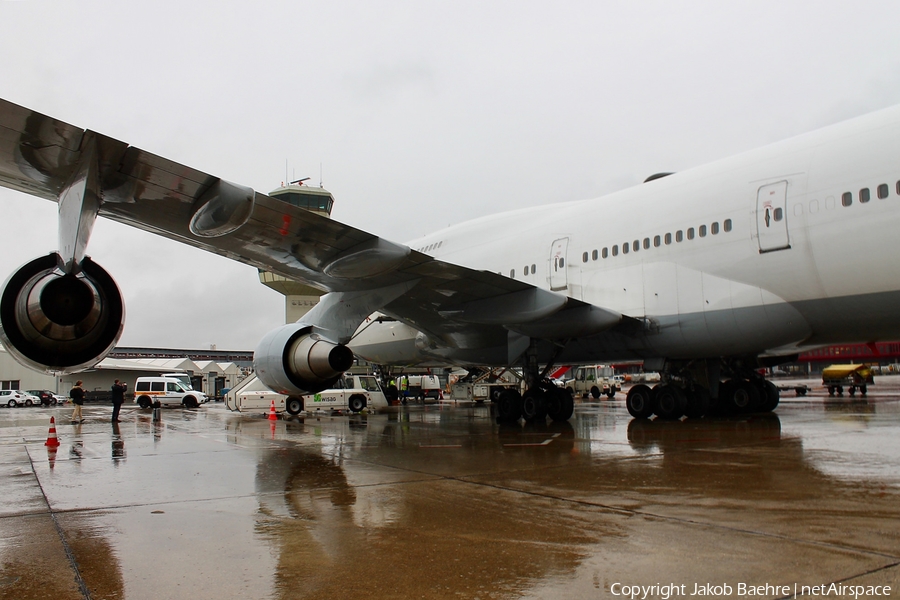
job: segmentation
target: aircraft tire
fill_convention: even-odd
[[[725,397],[726,404],[734,413],[751,413],[757,411],[761,405],[760,392],[751,382],[743,380],[732,380],[730,388],[730,394]]]
[[[547,413],[554,422],[561,422],[568,421],[574,412],[574,400],[571,394],[566,390],[557,388],[549,390],[547,394]]]
[[[709,412],[710,408],[711,400],[709,391],[705,388],[695,386],[693,389],[685,391],[687,401],[684,413],[689,418],[700,418]]]
[[[643,384],[632,386],[626,397],[626,407],[628,411],[634,418],[643,419],[649,418],[653,413],[652,395],[649,387]]]
[[[299,414],[303,409],[303,402],[302,398],[295,396],[291,396],[286,399],[285,405],[286,411],[290,414],[295,416]]]
[[[508,423],[517,421],[521,416],[522,406],[521,398],[517,391],[508,389],[501,392],[496,403],[497,409],[497,418],[499,423]]]
[[[654,387],[653,399],[654,411],[658,418],[666,420],[676,420],[683,416],[687,404],[687,400],[681,389],[674,385],[670,384]]]
[[[529,422],[547,418],[547,398],[543,391],[539,389],[526,390],[522,398],[522,417]]]
[[[780,401],[780,393],[777,387],[772,382],[763,380],[761,387],[761,396],[762,400],[760,410],[764,412],[772,412],[778,405]]]

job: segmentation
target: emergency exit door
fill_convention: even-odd
[[[763,186],[758,189],[757,204],[757,222],[759,253],[790,249],[786,204],[787,181],[781,181]]]
[[[568,238],[562,238],[553,242],[551,247],[550,268],[550,286],[551,290],[556,291],[566,290],[568,285],[567,278],[566,255]]]

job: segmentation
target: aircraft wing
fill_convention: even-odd
[[[55,201],[88,161],[96,161],[96,182],[91,190],[99,200],[99,215],[308,284],[326,292],[364,292],[406,283],[407,292],[389,302],[384,311],[453,346],[462,343],[460,335],[482,338],[487,330],[496,338],[510,324],[526,327],[525,334],[603,330],[617,323],[622,315],[494,273],[478,271],[442,261],[274,198],[153,154],[98,133],[82,129],[0,99],[0,185]]]

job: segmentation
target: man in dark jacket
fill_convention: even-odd
[[[121,406],[125,400],[124,396],[126,389],[126,385],[120,382],[117,378],[111,388],[113,408],[112,419],[113,424],[119,422],[118,418]]]
[[[85,390],[81,387],[83,382],[79,379],[71,390],[70,389],[69,395],[72,400],[74,407],[72,418],[72,424],[81,423],[84,421],[82,413],[82,408],[85,396]]]

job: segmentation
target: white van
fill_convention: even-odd
[[[134,402],[142,408],[148,408],[157,401],[164,405],[168,404],[182,405],[191,409],[210,400],[204,393],[189,389],[180,381],[172,377],[138,377],[134,387]]]

